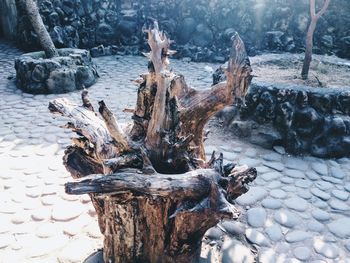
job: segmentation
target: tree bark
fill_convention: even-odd
[[[46,28],[40,15],[36,2],[33,0],[20,0],[21,3],[25,9],[26,12],[30,22],[33,28],[44,51],[47,58],[51,58],[59,55]]]
[[[133,116],[134,123],[130,130],[122,130],[113,114],[103,101],[99,102],[99,109],[96,113],[85,90],[82,95],[82,107],[64,99],[57,99],[49,103],[50,111],[70,118],[70,122],[65,126],[76,132],[81,137],[73,139],[73,145],[67,148],[64,158],[64,164],[73,177],[80,180],[66,184],[66,193],[71,194],[89,194],[98,215],[100,229],[104,236],[104,262],[183,263],[196,262],[199,257],[201,240],[206,230],[215,225],[223,218],[237,219],[239,212],[230,202],[248,190],[247,184],[256,178],[256,170],[247,166],[237,167],[233,164],[223,165],[223,156],[214,153],[209,161],[205,159],[203,140],[203,129],[209,118],[226,105],[232,104],[235,98],[245,95],[251,79],[251,68],[243,43],[237,34],[232,39],[233,44],[227,71],[227,82],[220,83],[206,90],[199,91],[187,86],[184,77],[168,70],[168,56],[174,52],[168,48],[171,42],[159,29],[157,23],[153,28],[148,30],[148,42],[151,48],[148,74],[142,75],[138,92],[137,104]]]
[[[304,80],[308,79],[308,77],[310,66],[312,59],[313,40],[314,32],[315,31],[318,20],[325,12],[329,5],[330,1],[331,0],[325,0],[323,5],[320,11],[317,14],[316,11],[315,0],[310,0],[310,14],[311,20],[308,29],[306,37],[305,55],[302,70],[301,75]]]

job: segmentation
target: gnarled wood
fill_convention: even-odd
[[[206,230],[218,223],[220,219],[227,218],[236,219],[240,213],[231,202],[240,195],[248,191],[247,184],[256,178],[256,170],[245,166],[237,167],[233,164],[223,165],[223,155],[216,156],[214,152],[210,160],[206,162],[203,143],[204,139],[204,126],[213,115],[225,106],[233,103],[235,99],[245,95],[251,79],[251,70],[248,58],[242,41],[237,34],[232,38],[233,44],[227,71],[227,82],[220,83],[208,89],[199,91],[187,86],[184,77],[168,70],[168,56],[173,52],[169,50],[170,41],[155,23],[154,28],[148,30],[148,42],[152,51],[147,55],[150,59],[149,72],[141,76],[136,108],[133,117],[134,122],[130,132],[123,131],[112,113],[104,103],[100,102],[99,112],[95,112],[85,90],[82,95],[83,105],[79,106],[64,99],[58,99],[50,102],[49,108],[51,112],[60,114],[71,119],[66,126],[76,132],[81,137],[73,139],[73,144],[65,152],[64,163],[74,178],[80,179],[66,184],[66,192],[70,194],[89,194],[98,215],[100,229],[104,236],[104,262],[181,263],[195,262],[199,258],[201,240]]]

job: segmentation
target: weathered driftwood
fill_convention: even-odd
[[[256,178],[256,169],[245,167],[236,167],[232,164],[223,165],[223,155],[213,156],[209,161],[205,160],[203,141],[205,135],[203,129],[209,118],[224,107],[245,94],[251,79],[251,69],[243,43],[237,34],[232,38],[233,44],[227,71],[227,82],[220,83],[206,90],[198,91],[188,86],[183,77],[168,70],[168,56],[174,52],[169,49],[171,41],[160,31],[156,22],[154,28],[148,31],[148,42],[152,51],[147,55],[150,59],[149,72],[141,76],[136,106],[133,117],[134,122],[129,132],[122,130],[114,116],[103,101],[99,102],[99,111],[95,112],[86,92],[82,94],[83,105],[79,106],[64,99],[57,99],[50,102],[49,108],[51,112],[60,114],[71,119],[67,126],[81,136],[73,140],[73,145],[67,148],[64,158],[65,165],[74,178],[81,178],[66,185],[66,192],[70,194],[89,194],[98,215],[100,229],[104,236],[104,262],[173,262],[182,263],[195,262],[199,257],[201,240],[206,230],[215,225],[223,218],[237,218],[239,212],[231,202],[240,195],[247,191],[247,184]]]

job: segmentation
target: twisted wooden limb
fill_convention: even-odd
[[[113,138],[120,146],[121,151],[126,151],[130,150],[130,147],[128,142],[127,141],[126,136],[120,127],[114,115],[108,108],[104,102],[105,101],[100,101],[99,104],[99,112],[103,118],[110,134]]]

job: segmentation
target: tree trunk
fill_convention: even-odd
[[[308,79],[309,70],[312,59],[313,39],[314,32],[316,28],[317,20],[313,19],[312,19],[308,28],[308,30],[306,38],[306,42],[305,55],[302,70],[302,74],[301,72],[302,78],[304,80]]]
[[[302,70],[301,75],[304,80],[308,79],[308,77],[310,66],[312,59],[313,39],[314,31],[315,31],[318,20],[325,12],[329,5],[330,1],[331,0],[325,0],[323,5],[321,9],[317,14],[316,11],[316,5],[315,0],[310,0],[310,14],[311,20],[308,29],[306,37],[305,55]]]
[[[66,193],[71,194],[89,194],[98,215],[100,229],[104,236],[104,262],[182,263],[197,262],[200,252],[201,240],[206,230],[215,225],[223,218],[236,219],[240,213],[230,202],[248,190],[247,184],[256,178],[256,170],[247,166],[237,167],[233,164],[223,165],[223,156],[213,154],[209,161],[205,160],[203,141],[203,129],[209,118],[225,106],[231,104],[235,98],[245,95],[251,79],[251,68],[243,43],[237,34],[232,38],[233,44],[227,71],[227,81],[218,84],[207,90],[198,91],[187,86],[184,77],[168,70],[168,56],[174,52],[168,49],[171,42],[158,28],[157,22],[153,28],[148,30],[148,42],[152,51],[147,55],[150,59],[149,72],[141,77],[136,106],[133,117],[134,123],[130,130],[122,130],[114,116],[103,101],[99,102],[99,113],[95,112],[85,90],[82,96],[83,105],[79,106],[65,99],[57,99],[49,103],[50,111],[67,117],[71,120],[66,126],[81,136],[73,140],[73,145],[67,148],[64,158],[64,164],[73,177],[80,180],[66,184]]]
[[[51,58],[59,55],[46,28],[40,15],[36,2],[33,0],[20,0],[20,1],[26,12],[30,22],[33,28],[44,51],[47,58]]]

